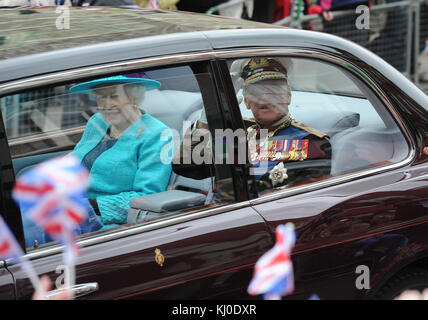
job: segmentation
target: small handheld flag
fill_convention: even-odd
[[[291,294],[294,290],[294,279],[293,268],[290,256],[296,240],[296,235],[294,230],[294,226],[291,222],[284,225],[279,225],[276,229],[276,243],[274,247],[263,255],[256,263],[253,278],[248,288],[248,294],[253,295],[264,294],[264,299],[269,300],[277,300],[286,295]]]
[[[157,0],[150,0],[149,3],[149,7],[153,9],[158,9],[160,8],[159,4]]]
[[[79,252],[75,239],[76,237],[76,230],[88,215],[88,209],[85,195],[89,182],[89,174],[86,168],[82,166],[79,159],[73,155],[66,155],[68,156],[53,159],[40,164],[17,179],[12,193],[15,200],[19,203],[24,214],[30,219],[44,229],[47,234],[64,245],[64,251],[63,255],[64,263],[70,267],[69,270],[74,272],[74,262]],[[72,274],[69,284],[70,286],[74,278]]]

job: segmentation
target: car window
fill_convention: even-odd
[[[252,166],[252,173],[255,177],[259,193],[263,194],[369,169],[375,167],[396,163],[406,158],[409,153],[409,147],[401,131],[386,108],[367,86],[351,74],[334,65],[313,59],[274,57],[256,57],[227,61],[237,96],[242,117],[246,126],[248,143],[248,153]]]
[[[222,119],[218,117],[218,107],[208,63],[197,64],[159,69],[137,70],[131,73],[89,79],[61,85],[36,89],[0,98],[0,104],[15,172],[17,178],[43,161],[59,156],[75,155],[90,172],[90,186],[87,193],[89,217],[76,232],[82,237],[93,236],[132,225],[152,223],[161,219],[167,219],[204,209],[226,205],[234,201],[234,194],[229,171],[211,164],[205,167],[192,167],[190,176],[173,169],[182,167],[179,161],[186,133],[193,130],[196,121],[203,113],[206,125],[203,132],[207,139],[203,149],[208,153],[211,130],[223,129]],[[52,244],[52,240],[26,217],[26,212],[22,212],[27,249],[32,249]],[[209,171],[209,175],[197,175],[204,170]]]

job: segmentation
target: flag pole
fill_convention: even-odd
[[[73,288],[75,285],[75,267],[74,263],[70,263],[68,264],[67,265],[67,269],[65,282],[66,286],[66,290],[68,291],[70,299],[73,300],[74,298],[74,292]]]
[[[73,300],[74,298],[74,291],[73,289],[75,285],[75,257],[73,251],[73,247],[72,243],[74,239],[69,238],[67,239],[63,239],[66,240],[65,244],[65,249],[63,253],[63,260],[65,263],[67,267],[65,277],[65,287],[69,294],[70,299]]]
[[[44,290],[42,286],[39,278],[33,267],[30,265],[28,261],[24,260],[21,262],[21,266],[23,270],[27,275],[28,276],[31,283],[38,295],[43,296],[41,297],[46,297],[47,292]]]

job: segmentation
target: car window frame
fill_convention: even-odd
[[[310,48],[294,48],[274,47],[264,48],[256,47],[251,48],[228,50],[218,50],[216,53],[217,59],[229,60],[256,57],[281,57],[313,59],[333,65],[356,78],[358,82],[365,86],[364,94],[368,90],[383,106],[387,112],[389,112],[393,120],[403,135],[409,148],[409,152],[407,157],[399,162],[378,167],[360,170],[359,171],[299,186],[288,189],[276,190],[270,193],[258,196],[254,199],[249,200],[251,205],[255,205],[288,197],[294,195],[312,191],[331,186],[389,171],[408,165],[416,158],[416,143],[411,132],[386,93],[376,81],[365,71],[363,66],[355,64],[355,60],[351,61],[324,51]],[[241,114],[237,100],[234,104],[234,113]],[[232,84],[230,74],[224,74],[224,77],[229,78]]]
[[[215,57],[212,52],[202,52],[191,54],[169,55],[152,58],[144,58],[115,63],[110,63],[103,65],[89,66],[73,70],[56,72],[40,76],[36,76],[0,84],[0,97],[16,94],[38,88],[50,86],[57,86],[76,81],[87,81],[107,75],[122,74],[131,71],[145,69],[165,68],[200,62],[206,62],[208,65]],[[185,214],[145,224],[130,225],[116,230],[101,232],[97,231],[87,238],[78,239],[79,246],[83,247],[90,246],[140,233],[173,225],[204,217],[231,211],[250,206],[250,204],[247,200],[238,202],[235,196],[235,202],[218,207],[210,208],[206,208]],[[29,251],[21,240],[21,245],[27,257],[31,260],[60,253],[63,249],[62,245],[55,242],[48,246]],[[216,91],[213,93],[219,108],[222,108],[219,97],[217,82],[213,75],[212,82]],[[23,229],[21,220],[21,226],[22,230],[17,229],[16,231],[20,238],[24,237]],[[21,215],[20,209],[17,207],[16,215],[20,217]],[[12,164],[12,158],[8,149],[8,159]],[[230,163],[225,165],[232,168]],[[4,124],[2,120],[1,126],[4,128]]]

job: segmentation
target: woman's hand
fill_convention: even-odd
[[[63,290],[57,294],[52,296],[51,298],[47,298],[47,297],[42,295],[38,292],[36,291],[33,295],[32,300],[70,300],[70,296],[68,290]],[[43,276],[42,276],[40,280],[40,284],[44,292],[48,292],[51,288],[52,287],[52,283],[49,277],[45,275]]]

